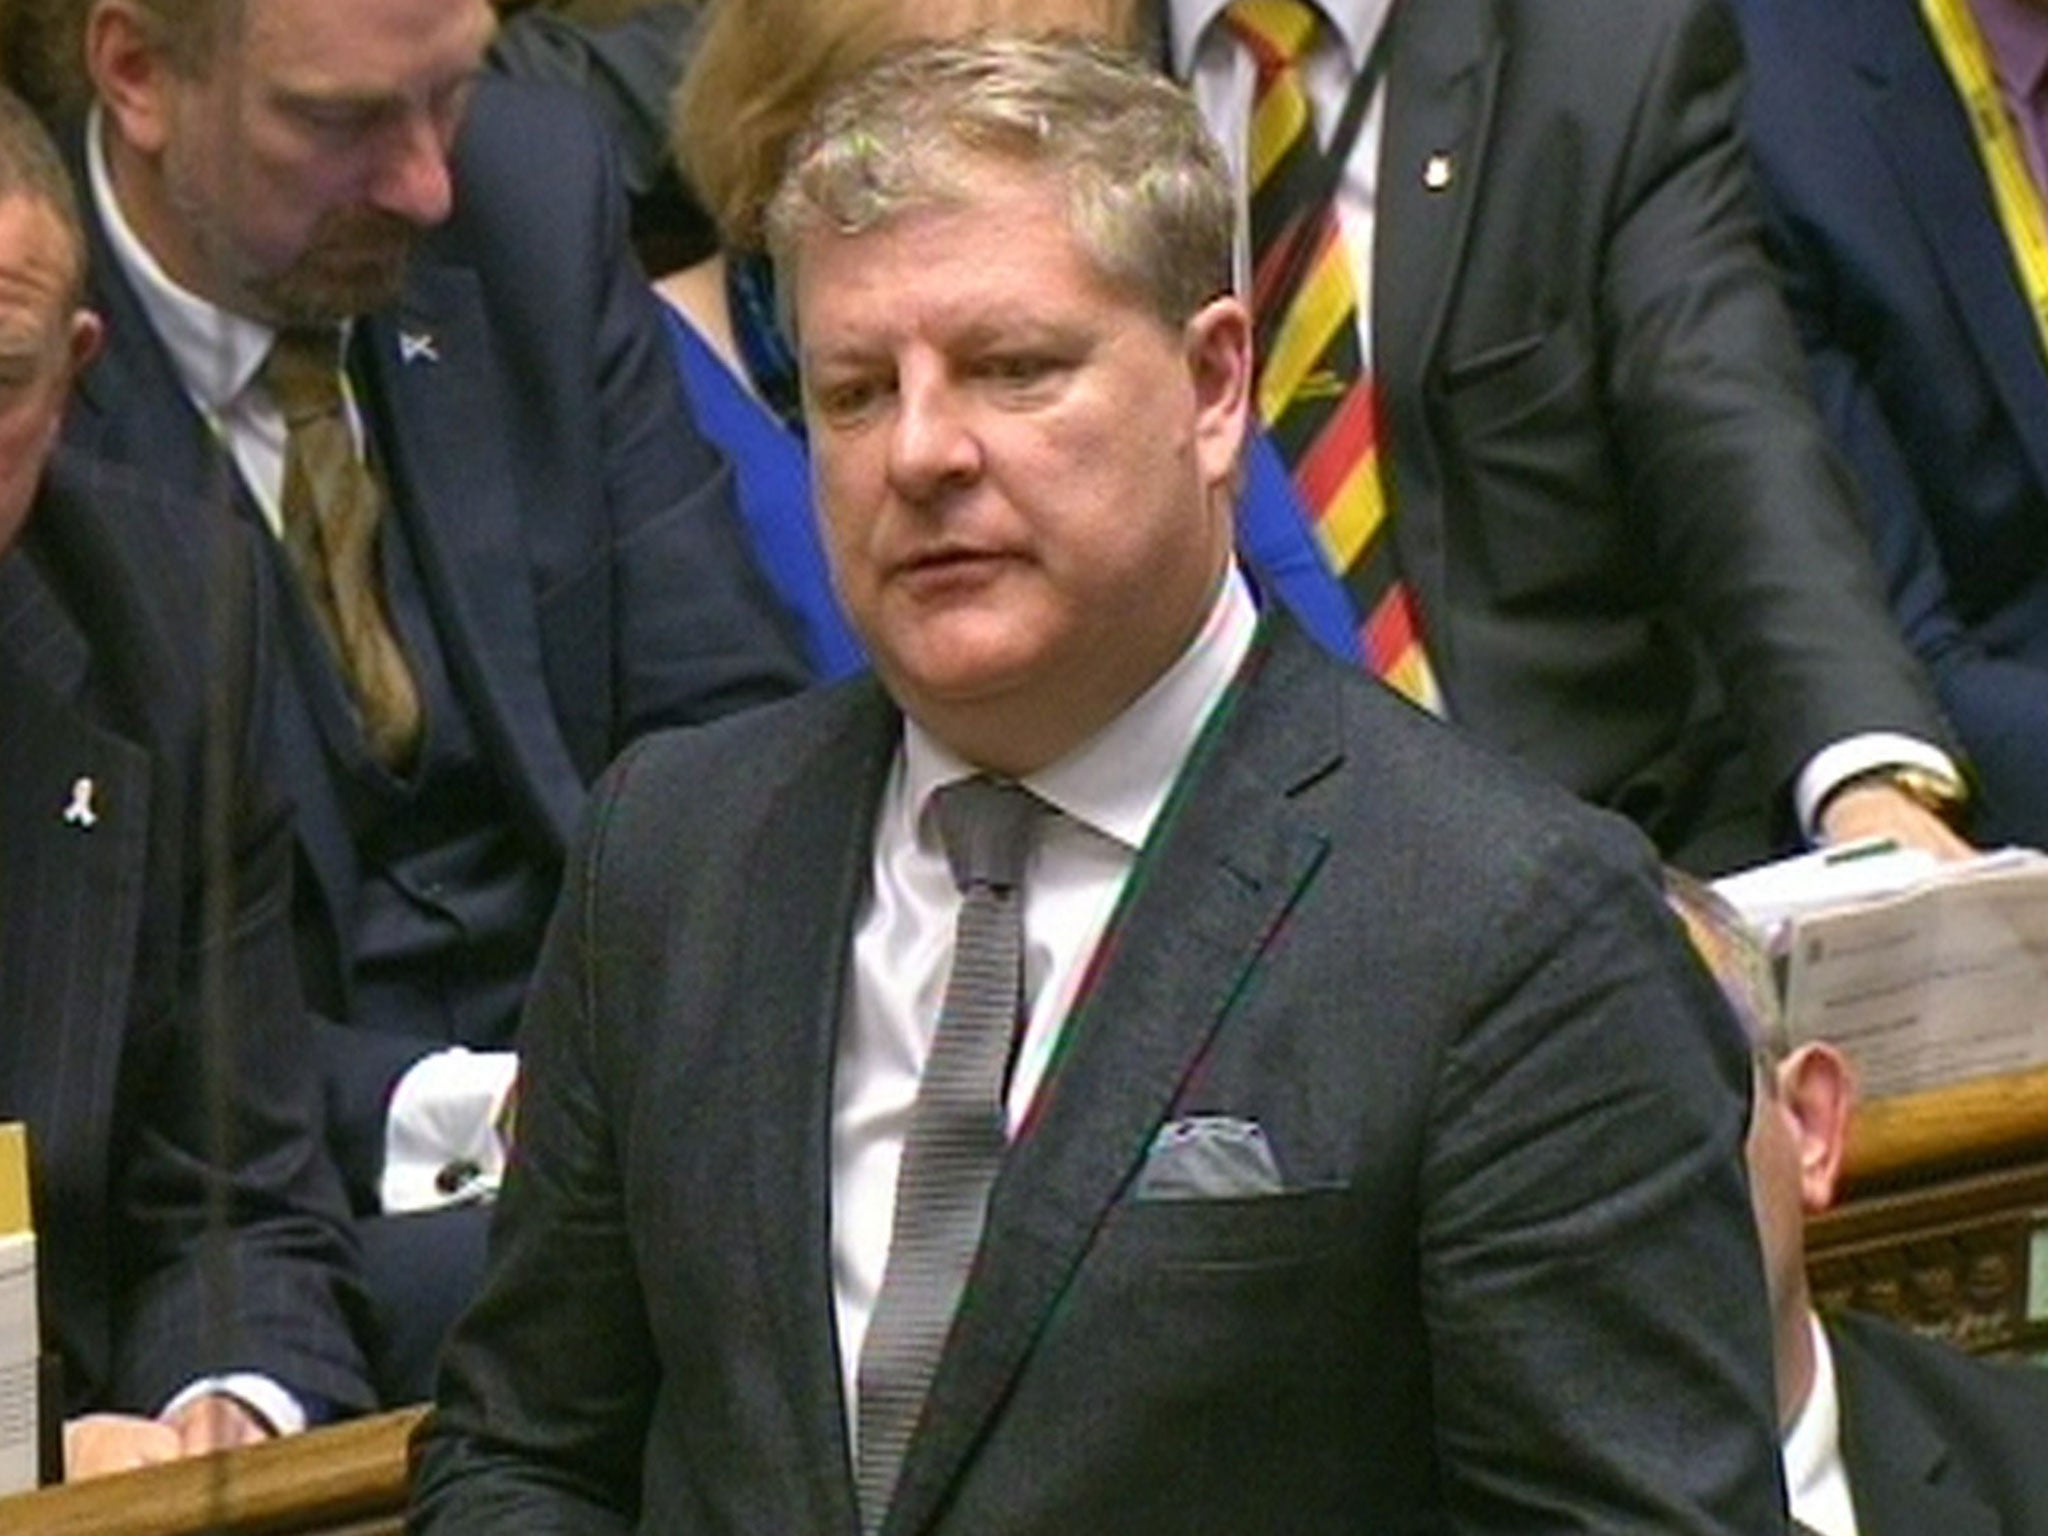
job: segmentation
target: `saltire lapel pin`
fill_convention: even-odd
[[[441,360],[437,341],[431,333],[400,330],[398,339],[401,364],[409,365],[420,362],[437,363]]]

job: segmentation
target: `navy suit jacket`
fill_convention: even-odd
[[[1320,651],[1282,620],[1256,650],[1161,817],[1051,1074],[995,1185],[981,1245],[885,1533],[1608,1531],[1756,1533],[1782,1529],[1759,1258],[1739,1167],[1748,1068],[1737,1031],[1660,907],[1655,869],[1639,836],[1479,751]],[[849,1533],[858,1529],[831,1315],[829,1124],[850,938],[871,873],[873,820],[900,736],[899,716],[865,678],[698,731],[661,734],[623,757],[594,801],[528,1015],[520,1145],[498,1210],[490,1275],[445,1355],[439,1406],[422,1450],[412,1529],[435,1536],[503,1531]],[[1285,1188],[1235,1199],[1147,1201],[1132,1185],[1164,1123],[1200,1114],[1254,1119],[1269,1137]]]
[[[1750,137],[1766,196],[1770,234],[1808,353],[1824,417],[1862,482],[1876,548],[1898,621],[1927,667],[1982,781],[1981,838],[2048,845],[2048,369],[1963,111],[1913,0],[1736,0],[1751,58]]]
[[[349,1325],[361,1308],[341,1193],[319,1141],[319,1100],[288,927],[291,845],[261,702],[271,673],[261,585],[239,529],[195,539],[188,511],[132,478],[59,456],[48,472],[23,544],[0,560],[0,1116],[29,1124],[46,1338],[63,1356],[66,1412],[102,1407],[153,1413],[177,1390],[206,1372],[254,1369],[333,1409],[368,1407],[370,1392]],[[224,1147],[225,1243],[208,1248],[209,1178],[216,1145]],[[229,882],[211,912],[209,878],[218,863]],[[211,1299],[225,1294],[232,1312],[214,1319]],[[207,797],[213,756],[226,772]],[[80,800],[92,820],[64,816]]]
[[[729,472],[691,425],[680,400],[654,300],[625,246],[625,213],[604,131],[573,94],[556,87],[485,79],[456,147],[456,215],[417,252],[401,302],[356,324],[351,360],[369,436],[418,555],[426,598],[457,692],[510,801],[528,856],[555,871],[591,781],[626,743],[650,727],[705,720],[801,687],[805,674],[773,599],[750,561],[729,500]],[[93,220],[94,301],[109,321],[108,351],[85,378],[66,438],[256,519],[254,503],[173,373],[171,362]],[[304,690],[283,689],[280,729],[301,847],[298,938],[308,997],[321,1013],[344,1024],[350,1013],[345,927],[356,909],[358,869],[323,741]],[[359,1193],[375,1178],[388,1088],[435,1040],[344,1029],[326,1035],[332,1134]]]
[[[1922,1339],[1874,1318],[1845,1313],[1827,1321],[1837,1372],[1842,1451],[1862,1536],[2030,1536],[2048,1529],[2048,1376],[2038,1368],[1979,1361],[1942,1342]]]

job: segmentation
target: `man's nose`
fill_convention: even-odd
[[[889,473],[897,492],[908,500],[921,501],[950,484],[971,480],[981,471],[981,449],[960,391],[937,369],[906,368],[899,383],[900,396],[890,442]]]
[[[453,196],[450,163],[450,137],[432,113],[422,111],[408,114],[393,126],[378,180],[372,190],[372,203],[418,227],[430,227],[444,222],[452,212]]]

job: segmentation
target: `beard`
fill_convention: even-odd
[[[368,207],[333,208],[317,220],[299,253],[281,268],[265,271],[235,243],[232,221],[175,149],[165,159],[164,187],[173,213],[188,233],[217,303],[246,316],[281,328],[334,324],[387,307],[399,297],[412,251],[423,231],[395,214]]]
[[[283,326],[333,324],[384,308],[398,300],[410,257],[420,233],[409,221],[375,209],[336,210],[319,221],[302,253],[278,273],[247,278],[244,287],[267,321]]]

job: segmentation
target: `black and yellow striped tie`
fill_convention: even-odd
[[[1399,570],[1378,453],[1381,430],[1376,392],[1363,364],[1353,263],[1321,171],[1323,156],[1299,68],[1322,22],[1307,0],[1232,0],[1226,19],[1257,65],[1247,164],[1253,273],[1251,301],[1262,343],[1257,390],[1258,411],[1311,514],[1322,551],[1351,594],[1364,656],[1373,671],[1410,698],[1438,708],[1437,688],[1424,650],[1413,597]]]

